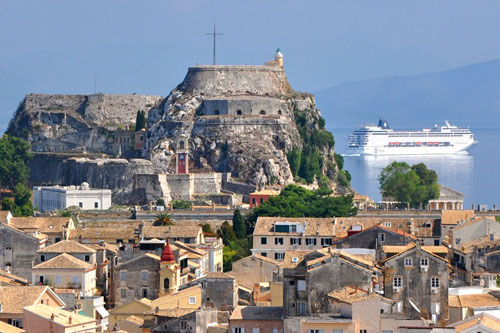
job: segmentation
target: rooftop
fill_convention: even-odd
[[[461,223],[468,221],[470,221],[473,216],[474,218],[474,210],[443,210],[441,214],[442,214],[441,219],[441,223],[444,225],[456,225],[460,222]]]
[[[348,286],[342,289],[333,291],[327,294],[329,297],[344,303],[352,304],[352,303],[369,299],[378,295],[374,293],[370,294],[368,291]]]
[[[470,332],[468,329],[480,324],[481,325],[491,329],[497,332],[500,332],[500,320],[490,315],[485,313],[479,314],[459,322],[453,324],[448,326],[455,328],[455,333],[466,332]]]
[[[301,224],[305,229],[304,236],[328,236],[332,237],[335,236],[335,228],[332,218],[301,218],[279,217],[258,217],[253,235],[302,235],[298,232],[274,232],[274,225],[278,222],[289,222]]]
[[[15,314],[22,314],[24,307],[34,305],[37,301],[42,295],[48,287],[46,286],[13,286],[9,287],[0,287],[0,304],[2,304],[2,313]]]
[[[43,233],[59,233],[63,231],[63,226],[67,226],[71,219],[70,217],[13,217],[10,221],[9,225],[18,229],[23,230],[37,230]]]
[[[452,307],[474,308],[489,307],[500,307],[500,300],[492,295],[488,294],[472,294],[468,295],[449,295],[449,306]]]
[[[20,333],[27,332],[24,330],[11,325],[4,322],[0,321],[0,332],[5,333]]]
[[[256,306],[237,306],[231,315],[230,320],[282,320],[283,314],[283,307],[279,306],[268,306],[264,307]]]
[[[263,189],[265,190],[256,191],[249,194],[252,195],[263,195],[278,196],[280,193],[280,191],[269,189]]]
[[[131,239],[135,239],[134,228],[132,227],[124,227],[120,228],[114,227],[102,227],[104,228],[96,227],[91,228],[87,227],[84,229],[74,229],[69,231],[69,239],[77,241],[81,238],[83,241],[87,240],[96,242],[100,240],[112,239],[114,240],[121,239],[126,240]]]
[[[75,241],[71,240],[63,240],[44,248],[37,251],[39,253],[96,253],[97,251],[90,247],[79,243]]]
[[[201,227],[196,225],[194,226],[178,226],[175,225],[171,226],[144,226],[142,234],[144,238],[152,238],[165,239],[166,237],[171,238],[196,238],[202,231]]]
[[[69,254],[64,253],[47,261],[41,263],[34,266],[33,269],[70,269],[85,270],[89,269],[93,267],[93,265],[76,258]]]
[[[62,326],[68,327],[77,325],[93,323],[97,321],[92,318],[85,316],[77,314],[61,309],[41,304],[25,307],[25,310],[36,314],[43,317],[49,321],[53,315],[53,321],[58,324]]]

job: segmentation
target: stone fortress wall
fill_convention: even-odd
[[[223,115],[238,116],[260,116],[264,115],[277,116],[288,114],[288,108],[286,104],[282,99],[276,98],[256,96],[222,96],[209,99],[203,101],[197,114],[203,116]]]

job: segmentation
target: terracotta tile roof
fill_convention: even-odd
[[[441,223],[444,225],[456,225],[460,222],[463,223],[467,221],[470,221],[473,216],[474,218],[474,210],[443,210],[441,214]]]
[[[144,324],[144,319],[142,318],[137,317],[137,316],[132,315],[122,319],[122,320],[134,323],[140,326]]]
[[[222,272],[208,272],[205,277],[211,279],[235,279],[234,277],[226,273]]]
[[[10,313],[19,315],[23,313],[23,308],[26,306],[34,305],[36,302],[45,291],[46,289],[50,290],[50,288],[46,286],[14,286],[12,287],[0,287],[0,304],[2,304],[2,313]],[[64,303],[61,303],[61,306],[64,306]]]
[[[345,303],[351,304],[356,302],[361,301],[375,297],[380,297],[374,293],[370,293],[367,291],[347,286],[345,288],[328,293],[329,297],[339,301]]]
[[[303,262],[307,254],[311,253],[313,251],[303,250],[286,250],[285,255],[282,266],[285,269],[291,269],[295,268]],[[292,259],[297,258],[296,261]]]
[[[44,248],[37,251],[39,253],[96,253],[96,250],[72,240],[63,240]]]
[[[397,232],[403,235],[413,235],[410,237],[431,237],[435,236],[433,227],[436,222],[434,219],[420,218],[383,217],[376,217],[356,216],[354,217],[339,217],[335,218],[335,235],[340,238],[347,237],[348,231],[352,229],[353,226],[357,225],[361,226],[363,231],[373,227],[380,226],[385,229]],[[385,226],[385,223],[390,223],[390,226]],[[428,223],[430,223],[430,227],[424,226]]]
[[[39,305],[29,306],[24,309],[50,320],[52,315],[54,317],[54,321],[58,324],[65,327],[92,323],[97,321],[92,318],[57,308],[48,306],[43,304],[37,304]],[[68,322],[71,316],[71,324]]]
[[[407,249],[406,249],[401,252],[397,253],[392,256],[387,258],[384,260],[382,261],[385,262],[391,260],[407,252],[412,250],[416,247],[415,243],[412,243],[407,245]],[[448,262],[448,260],[441,257],[428,250],[424,249],[424,246],[421,246],[421,250],[437,258],[446,262]],[[387,252],[390,253],[392,252]]]
[[[279,232],[274,232],[274,224],[277,222],[294,222],[299,223],[304,226],[305,221],[305,236],[335,236],[335,228],[332,218],[300,218],[278,217],[258,217],[253,235],[299,235],[302,233],[294,232],[287,233]]]
[[[249,194],[252,195],[263,195],[278,196],[280,193],[280,191],[269,189],[264,189],[266,190],[256,191]]]
[[[69,231],[69,235],[68,239],[78,241],[81,235],[82,242],[87,240],[96,243],[100,240],[102,240],[113,239],[111,240],[123,239],[124,241],[130,239],[135,239],[134,228],[129,227],[115,228],[91,228],[87,227],[84,229],[74,229]]]
[[[6,221],[9,213],[10,213],[10,211],[4,210],[0,210],[0,220],[2,221]]]
[[[237,306],[231,315],[230,320],[270,320],[281,321],[283,317],[283,307],[279,306],[267,306],[263,307],[259,306]]]
[[[160,316],[174,318],[179,318],[196,311],[196,309],[190,308],[174,308],[172,309],[159,309],[158,311],[154,311],[153,314]]]
[[[479,314],[464,320],[454,324],[447,326],[455,328],[455,332],[458,333],[467,331],[475,326],[479,324],[495,331],[500,332],[500,320],[492,316],[485,313]]]
[[[197,225],[193,226],[177,226],[144,226],[143,233],[143,238],[152,238],[165,239],[166,237],[173,238],[196,238],[202,231],[201,227]]]
[[[449,306],[457,307],[470,308],[493,307],[500,307],[500,300],[493,296],[489,294],[474,294],[470,295],[449,295]]]
[[[48,287],[46,286],[12,286],[10,287],[0,287],[0,304],[2,304],[2,313],[7,314],[22,314],[24,306],[28,306],[36,304],[35,303]]]
[[[491,240],[489,235],[488,235],[473,240],[468,242],[463,243],[461,247],[462,251],[467,252],[471,252],[475,248],[482,248],[499,246],[500,244],[500,239],[496,237],[496,234],[493,239],[494,240]]]
[[[47,261],[41,263],[33,267],[33,269],[75,269],[84,270],[89,269],[93,267],[92,265],[81,260],[76,258],[69,254],[64,253]]]
[[[61,233],[63,229],[63,226],[67,226],[71,219],[70,217],[12,217],[9,224],[10,225],[23,231],[28,230],[37,230],[44,234],[51,233]]]
[[[401,246],[395,245],[383,245],[383,252],[388,253],[400,253],[405,251],[415,246],[413,242],[410,244]],[[422,245],[422,249],[428,252],[435,253],[443,254],[447,254],[448,252],[448,248],[444,246],[428,246]]]
[[[4,322],[0,321],[0,332],[5,333],[20,333],[27,332],[24,330],[11,325]]]
[[[28,281],[25,279],[3,270],[0,270],[0,281],[10,284],[16,284],[21,286],[28,285]]]

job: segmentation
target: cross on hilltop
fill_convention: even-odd
[[[213,65],[216,65],[216,37],[219,36],[223,35],[223,33],[217,33],[216,31],[216,27],[214,23],[214,28],[213,32],[204,34],[213,36]]]

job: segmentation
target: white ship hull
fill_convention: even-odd
[[[349,138],[347,149],[347,154],[360,155],[440,155],[467,154],[469,149],[477,143],[474,139],[473,135],[468,128],[460,128],[447,124],[439,128],[437,126],[432,129],[426,129],[419,131],[397,131],[390,129],[385,121],[381,120],[378,126],[366,126],[355,130]]]

